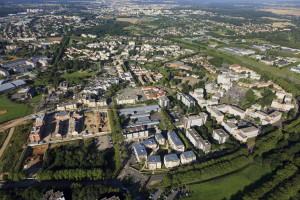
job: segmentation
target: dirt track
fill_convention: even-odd
[[[0,159],[1,157],[4,152],[4,151],[9,143],[10,140],[12,136],[14,131],[14,127],[12,128],[11,128],[7,137],[4,143],[3,144],[3,145],[0,150]]]

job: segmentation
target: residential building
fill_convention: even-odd
[[[161,169],[161,165],[162,165],[161,161],[161,157],[158,155],[154,155],[152,156],[148,156],[146,164],[147,168],[149,168],[151,170]]]
[[[238,128],[236,125],[231,122],[225,121],[224,121],[221,123],[224,128],[228,133],[233,134],[235,133]]]
[[[179,100],[185,105],[189,108],[192,107],[194,107],[196,103],[197,102],[193,99],[187,94],[181,93],[177,93],[177,99]]]
[[[167,154],[169,155],[165,155],[164,158],[164,163],[166,168],[171,168],[176,167],[180,165],[180,160],[176,154]]]
[[[157,148],[158,145],[157,144],[154,138],[150,138],[148,139],[144,141],[143,140],[143,145],[148,148],[153,149]]]
[[[245,142],[246,142],[248,138],[256,137],[258,135],[259,131],[259,129],[254,126],[252,126],[250,127],[243,128],[238,130],[240,131],[236,134],[235,138],[240,141]]]
[[[245,111],[241,109],[234,106],[230,106],[228,112],[228,113],[233,115],[236,116],[240,116],[242,120],[245,116]]]
[[[220,123],[218,124],[222,123],[223,119],[224,119],[224,115],[218,110],[214,108],[207,109],[208,111],[209,113],[210,111],[211,116],[216,118],[217,123]]]
[[[207,120],[208,115],[206,113],[202,112],[202,113],[197,114],[199,115],[194,115],[186,117],[183,118],[183,122],[184,126],[186,129],[190,128],[194,126],[201,126],[205,124]]]
[[[202,150],[206,153],[210,151],[211,149],[211,144],[208,140],[204,140],[197,132],[194,128],[190,128],[192,129],[186,129],[186,136],[190,141],[196,149],[200,149]]]
[[[159,98],[159,103],[160,107],[166,107],[170,104],[170,100],[165,96],[163,96]]]
[[[217,140],[219,144],[222,144],[226,142],[226,141],[229,137],[229,135],[222,129],[215,129],[213,132],[213,133],[212,137],[216,140]]]
[[[144,145],[140,144],[135,144],[134,146],[134,150],[136,157],[138,161],[139,162],[143,160],[141,159],[146,159],[147,157],[147,152]]]
[[[192,151],[185,151],[187,152],[183,152],[180,156],[181,163],[184,165],[186,164],[190,164],[196,161],[196,156],[194,152]]]
[[[175,131],[172,131],[168,132],[168,140],[171,147],[175,150],[179,152],[184,152],[185,148],[184,144],[182,142],[179,138],[177,134],[176,135]]]
[[[156,133],[155,136],[155,138],[159,145],[164,145],[165,143],[165,139],[161,133]]]
[[[41,136],[42,130],[40,126],[33,126],[32,128],[29,136],[30,142],[37,142],[41,140]]]
[[[141,125],[143,126],[138,126],[126,128],[122,130],[122,134],[123,134],[125,140],[128,141],[141,139],[149,137],[148,136],[148,131],[145,126]]]

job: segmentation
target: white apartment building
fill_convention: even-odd
[[[197,115],[193,115],[188,117],[184,117],[183,122],[184,120],[183,124],[184,122],[184,126],[187,130],[187,128],[190,128],[194,126],[201,126],[205,124],[207,120],[208,115],[206,113],[202,112]]]
[[[213,135],[212,135],[214,139],[218,141],[219,144],[222,144],[226,142],[226,141],[229,137],[229,135],[222,129],[216,129],[213,131]]]

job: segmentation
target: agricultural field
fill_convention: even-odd
[[[193,200],[213,200],[230,199],[231,196],[235,194],[239,191],[243,190],[244,187],[260,179],[264,175],[272,171],[270,169],[259,165],[253,164],[243,169],[238,172],[222,177],[211,180],[206,182],[194,184],[186,185],[193,193],[193,195],[186,199]]]
[[[139,23],[139,19],[137,18],[117,18],[116,21],[123,22],[128,22],[134,24],[135,24]]]
[[[283,8],[277,7],[279,8],[262,9],[259,10],[263,11],[270,12],[280,15],[291,15],[300,16],[300,9],[298,8]]]
[[[32,110],[28,107],[27,106],[11,102],[10,100],[3,98],[0,97],[0,112],[1,110],[5,110],[8,112],[1,114],[0,115],[0,123],[1,123],[12,120],[18,118],[28,115],[32,113]]]

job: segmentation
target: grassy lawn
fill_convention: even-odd
[[[74,72],[70,74],[65,73],[61,75],[61,77],[66,79],[69,78],[84,78],[93,76],[95,73],[96,72],[85,72],[87,71],[82,72],[76,71],[78,72]]]
[[[38,95],[28,100],[28,103],[37,103],[41,100],[42,94],[41,94],[39,95]]]
[[[27,125],[23,125],[15,127],[15,129],[11,139],[3,154],[0,159],[0,172],[9,172],[13,170],[16,166],[23,151],[23,146],[26,142],[27,143],[30,132],[32,125],[30,124],[25,124]]]
[[[189,190],[193,191],[193,195],[186,199],[193,200],[215,200],[228,199],[234,194],[241,190],[246,186],[261,178],[264,175],[271,170],[262,166],[253,164],[233,174],[226,176],[214,179],[206,182],[188,185]]]
[[[0,110],[7,110],[7,113],[3,114],[0,114],[0,123],[1,123],[18,118],[31,114],[32,112],[30,108],[24,105],[11,102],[10,100],[6,99],[0,97]]]

